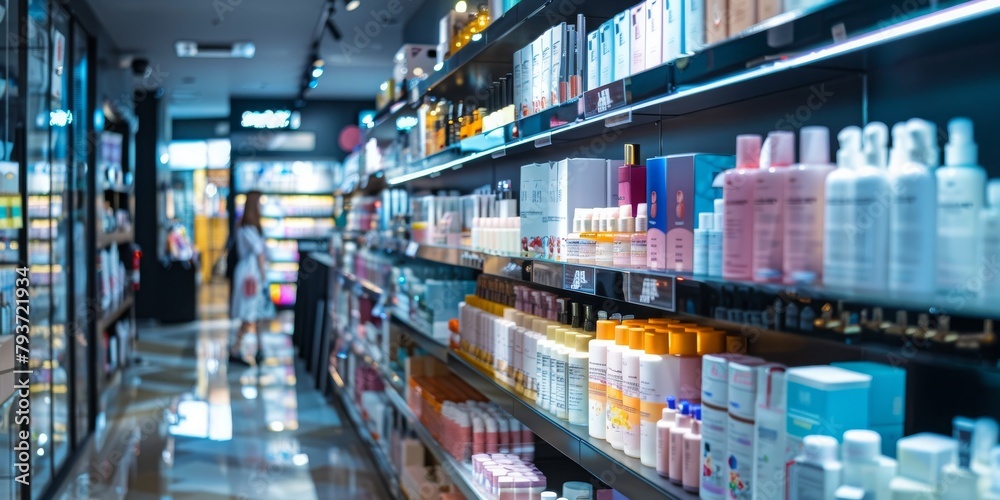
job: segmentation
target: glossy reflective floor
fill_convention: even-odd
[[[138,348],[142,362],[130,368],[116,398],[106,402],[108,416],[56,498],[69,499],[356,499],[388,498],[368,454],[345,416],[340,415],[312,386],[310,377],[301,375],[288,334],[267,332],[262,339],[266,359],[261,367],[229,366],[227,359],[228,338],[235,327],[226,319],[212,319],[181,326],[140,328]],[[244,349],[250,357],[256,342],[251,334],[244,342]]]

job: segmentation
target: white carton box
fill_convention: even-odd
[[[630,14],[631,46],[632,52],[630,74],[636,74],[646,69],[646,49],[645,45],[646,29],[646,14],[645,1],[630,9]]]
[[[600,72],[600,42],[599,31],[596,30],[587,35],[587,69],[585,86],[586,90],[591,90],[601,85],[600,80],[601,77]]]
[[[631,34],[630,9],[618,14],[614,17],[614,46],[613,50],[614,66],[612,77],[614,81],[623,79],[631,75]]]
[[[613,55],[615,43],[614,40],[614,24],[613,20],[608,20],[600,26],[599,30],[600,68],[600,76],[599,85],[606,85],[614,81],[614,62]]]
[[[658,66],[663,63],[662,53],[664,40],[663,31],[663,20],[664,10],[663,5],[667,0],[647,0],[644,4],[644,11],[646,18],[645,23],[646,33],[644,41],[645,51],[645,67],[648,69]]]

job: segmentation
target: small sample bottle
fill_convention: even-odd
[[[897,471],[897,465],[895,460],[881,455],[881,437],[877,432],[869,430],[848,430],[843,437],[843,485],[859,488],[864,491],[866,499],[877,500],[891,500],[892,496],[890,486],[891,481]]]
[[[580,239],[578,245],[578,263],[586,265],[594,265],[596,256],[597,234],[597,226],[599,222],[599,209],[596,208],[592,209],[584,209],[583,217],[581,225]]]
[[[841,481],[842,464],[837,461],[838,441],[831,436],[810,435],[803,438],[803,452],[795,460],[789,480],[789,500],[834,500],[837,489]]]
[[[698,227],[694,230],[693,255],[693,273],[696,275],[708,275],[709,247],[709,236],[714,220],[714,214],[707,211],[699,214],[698,218],[699,222]]]
[[[619,206],[618,225],[618,230],[613,237],[613,266],[620,268],[629,268],[631,264],[631,239],[635,232],[635,220],[632,216],[632,206],[628,204]]]
[[[630,238],[630,248],[631,258],[630,267],[634,269],[645,269],[647,264],[647,236],[648,224],[647,203],[639,203],[637,210],[637,214],[635,220],[635,231]],[[1000,202],[998,202],[998,211],[1000,211]],[[1000,235],[996,238],[1000,241]],[[997,225],[1000,226],[1000,221]]]
[[[724,213],[725,207],[724,200],[718,199],[714,201],[713,223],[708,233],[708,267],[707,272],[708,276],[718,277],[722,277],[723,253],[723,227],[725,214]]]
[[[668,479],[675,484],[683,484],[683,438],[688,433],[690,426],[690,404],[686,399],[680,402],[675,425],[669,431],[670,453],[669,464],[669,472]]]
[[[695,405],[693,412],[690,431],[683,437],[683,445],[682,484],[685,491],[697,494],[699,491],[700,471],[701,429],[701,415],[702,411],[700,405]]]
[[[668,396],[666,399],[666,405],[662,411],[662,418],[657,422],[655,444],[656,442],[656,460],[655,467],[659,475],[665,477],[669,477],[670,451],[670,430],[675,426],[677,410],[676,405],[676,400],[674,396]]]
[[[602,220],[600,230],[597,235],[597,244],[595,262],[596,265],[607,266],[612,266],[613,262],[615,233],[619,232],[618,221],[618,208],[614,207],[610,207],[602,210]]]

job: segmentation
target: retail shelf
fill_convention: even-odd
[[[341,270],[340,272],[344,279],[349,282],[360,285],[362,289],[376,296],[380,296],[385,292],[382,288],[367,280],[358,277],[348,271]]]
[[[523,423],[539,437],[608,485],[630,498],[669,498],[681,500],[693,500],[698,496],[690,494],[657,474],[655,469],[643,466],[638,459],[626,456],[623,451],[615,450],[605,441],[589,437],[587,426],[571,426],[566,422],[556,418],[507,386],[498,382],[456,352],[449,352],[448,365],[453,372]]]
[[[386,385],[399,391],[405,390],[405,381],[402,376],[392,370],[388,361],[378,361],[372,353],[374,346],[370,346],[364,340],[356,338],[352,338],[349,344],[356,355],[360,356],[362,361],[380,374]]]
[[[261,195],[268,196],[323,196],[332,197],[331,193],[325,192],[310,193],[306,192],[292,191],[274,191],[260,190]],[[246,192],[238,192],[237,196],[246,194]]]
[[[132,306],[134,302],[134,296],[131,294],[127,294],[118,306],[112,310],[108,311],[105,315],[100,318],[98,322],[98,332],[102,332],[109,328],[114,323],[120,319]]]
[[[382,140],[387,140],[395,138],[399,134],[396,123],[399,118],[406,117],[411,117],[416,115],[416,111],[404,98],[386,106],[377,112],[370,127],[365,132],[367,138],[374,138]]]
[[[375,439],[357,409],[358,403],[350,399],[345,383],[335,369],[331,367],[329,372],[338,390],[334,391],[340,400],[344,409],[366,447],[370,452],[383,479],[388,487],[390,494],[395,498],[401,498],[398,476],[384,448]]]
[[[107,233],[99,233],[97,239],[98,247],[102,249],[112,244],[118,244],[118,245],[130,243],[134,242],[134,233],[131,229],[126,231],[118,231]]]
[[[601,135],[610,127],[631,126],[656,120],[664,116],[679,116],[784,90],[799,88],[842,77],[862,74],[868,65],[878,65],[918,49],[939,52],[958,47],[990,32],[1000,16],[1000,0],[973,0],[952,7],[935,10],[805,51],[774,56],[762,64],[746,69],[704,79],[693,69],[688,70],[677,86],[668,86],[669,90],[622,106],[605,113],[577,120],[562,126],[523,137],[496,147],[454,159],[433,157],[409,166],[412,171],[389,179],[389,184],[394,185],[433,175],[446,170],[489,161],[497,157],[532,151],[541,145],[557,141],[573,141]],[[630,93],[636,93],[633,88],[656,68],[625,80]],[[447,81],[447,77],[433,76],[425,86],[432,89],[437,81]],[[690,59],[696,62],[719,51],[707,51]],[[449,75],[457,73],[446,62],[443,72]],[[507,49],[508,56],[520,46]],[[550,2],[556,7],[560,2]],[[470,81],[467,74],[463,81]]]
[[[447,452],[424,425],[420,421],[409,407],[401,394],[387,386],[385,391],[390,401],[403,416],[409,424],[409,428],[414,431],[446,473],[453,481],[461,493],[467,498],[488,498],[492,496],[476,484],[472,475],[471,466],[459,462],[451,454]]]
[[[407,338],[411,339],[414,343],[429,354],[443,362],[447,362],[448,351],[448,347],[438,342],[425,333],[423,328],[419,327],[401,312],[392,307],[392,312],[391,316],[397,323],[405,326],[408,330]]]

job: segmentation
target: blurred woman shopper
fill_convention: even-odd
[[[247,364],[242,355],[241,344],[244,336],[251,330],[256,331],[257,343],[256,361],[258,366],[263,359],[262,352],[261,335],[262,325],[257,325],[258,321],[274,318],[274,306],[267,294],[265,275],[265,244],[261,228],[261,193],[257,191],[249,191],[246,196],[243,214],[238,224],[235,240],[235,248],[237,260],[233,273],[233,288],[230,313],[232,318],[240,320],[240,325],[234,342],[231,347],[229,358],[230,363]]]

